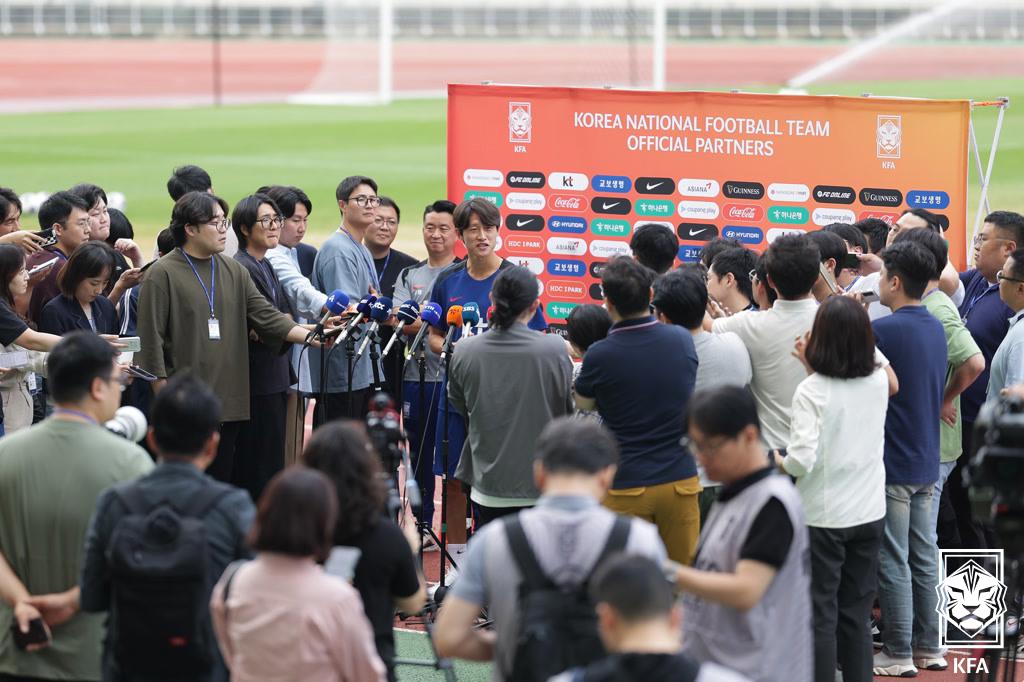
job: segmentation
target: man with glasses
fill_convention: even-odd
[[[51,300],[60,293],[57,280],[67,260],[76,249],[89,240],[90,228],[89,205],[85,200],[67,191],[61,191],[53,194],[44,201],[37,212],[41,230],[51,230],[56,240],[56,244],[32,255],[27,259],[26,268],[30,270],[39,265],[56,259],[54,266],[49,269],[45,278],[30,290],[31,296],[28,308],[28,317],[37,327],[41,320],[42,309]]]
[[[1018,324],[1024,315],[1024,247],[1014,251],[997,274],[1000,299],[1014,312],[1009,321],[1009,330],[993,357],[987,393],[987,400],[993,400],[999,397],[1003,389],[1015,384],[1024,383],[1024,325]]]
[[[141,447],[104,429],[102,424],[113,417],[121,401],[123,372],[116,362],[117,351],[107,342],[91,332],[75,332],[62,338],[46,360],[50,389],[56,408],[52,417],[28,429],[0,439],[0,566],[5,557],[12,571],[0,571],[0,621],[15,622],[22,632],[28,632],[30,621],[42,617],[48,630],[48,640],[40,651],[26,651],[14,646],[10,627],[0,628],[0,679],[53,679],[96,680],[99,676],[105,615],[76,613],[83,546],[89,521],[101,492],[117,483],[143,476],[153,468],[152,460]]]
[[[224,483],[236,480],[234,456],[241,427],[250,417],[249,330],[253,330],[263,343],[279,349],[281,342],[303,343],[309,331],[276,309],[259,290],[244,265],[222,254],[229,229],[226,201],[209,193],[191,192],[176,202],[169,227],[178,248],[152,264],[145,274],[140,295],[138,328],[142,349],[134,356],[138,365],[158,378],[153,387],[159,392],[167,378],[188,367],[210,384],[223,403],[223,420],[217,458],[207,472]],[[272,214],[268,225],[278,226]]]
[[[377,184],[373,179],[363,176],[350,176],[341,181],[336,190],[336,197],[342,221],[337,231],[325,241],[317,255],[312,274],[312,283],[322,294],[329,294],[335,290],[342,290],[355,303],[370,293],[381,295],[381,284],[372,256],[362,242],[376,219],[381,200],[377,193]],[[367,411],[371,385],[375,374],[368,351],[355,362],[350,376],[346,352],[343,348],[310,351],[310,372],[313,389],[316,394],[326,393],[326,410],[317,409],[314,413],[314,426],[337,417],[361,418]],[[321,363],[328,352],[327,383],[325,391],[321,386]],[[379,365],[375,372],[381,377]]]

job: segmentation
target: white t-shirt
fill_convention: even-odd
[[[750,384],[752,377],[751,360],[745,345],[736,333],[714,333],[701,332],[692,336],[699,361],[695,384],[695,392],[707,388],[726,385],[745,387]],[[697,465],[700,484],[704,487],[713,487],[721,484],[708,478],[698,460]]]
[[[871,274],[860,277],[851,285],[848,291],[851,293],[861,293],[872,292],[878,296],[879,290],[880,273],[871,273]],[[891,310],[878,301],[874,301],[869,304],[868,310],[869,318],[873,321],[891,314]],[[965,297],[965,288],[963,282],[960,281],[956,292],[950,297],[954,304],[959,307]]]
[[[751,389],[756,401],[763,439],[769,448],[783,448],[788,446],[790,434],[790,408],[796,387],[806,378],[807,372],[802,363],[792,355],[795,340],[811,330],[818,306],[814,298],[809,298],[793,301],[778,299],[772,308],[764,312],[744,311],[729,317],[714,320],[712,329],[714,333],[735,332],[743,342],[750,356],[752,371]]]
[[[875,354],[880,367],[867,377],[852,379],[840,379],[815,373],[809,376],[797,387],[792,404],[792,419],[788,451],[784,464],[786,472],[797,477],[796,484],[803,501],[806,521],[809,526],[823,528],[847,528],[875,521],[885,516],[885,468],[883,463],[885,424],[888,401],[888,379],[885,368],[890,362],[876,349]]]

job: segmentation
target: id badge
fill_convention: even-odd
[[[219,322],[216,318],[211,318],[208,320],[209,334],[209,339],[214,340],[221,340]]]

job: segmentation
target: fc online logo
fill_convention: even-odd
[[[973,550],[968,552],[956,550],[940,550],[940,568],[942,579],[936,588],[938,598],[936,608],[940,618],[940,646],[969,646],[975,648],[1003,648],[1006,606],[1005,599],[1007,588],[1003,580],[1003,550]]]
[[[877,119],[876,142],[876,153],[878,158],[900,159],[901,155],[902,131],[901,116],[895,115],[878,115]]]
[[[532,118],[531,103],[527,102],[510,102],[508,119],[509,125],[510,142],[515,143],[530,143],[532,140]]]

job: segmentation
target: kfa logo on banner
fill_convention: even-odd
[[[517,144],[516,151],[525,151],[525,147],[520,148],[520,144],[532,142],[532,107],[530,102],[509,102],[509,118],[508,116],[510,142]]]
[[[940,647],[965,647],[991,649],[1002,649],[1004,644],[1007,587],[1003,578],[1003,549],[966,551],[957,550],[940,550],[940,563],[941,579],[936,588],[938,598],[936,609],[940,618]]]
[[[876,154],[878,158],[889,159],[901,159],[902,127],[902,116],[894,115],[878,115],[877,119],[878,123],[876,134]]]

